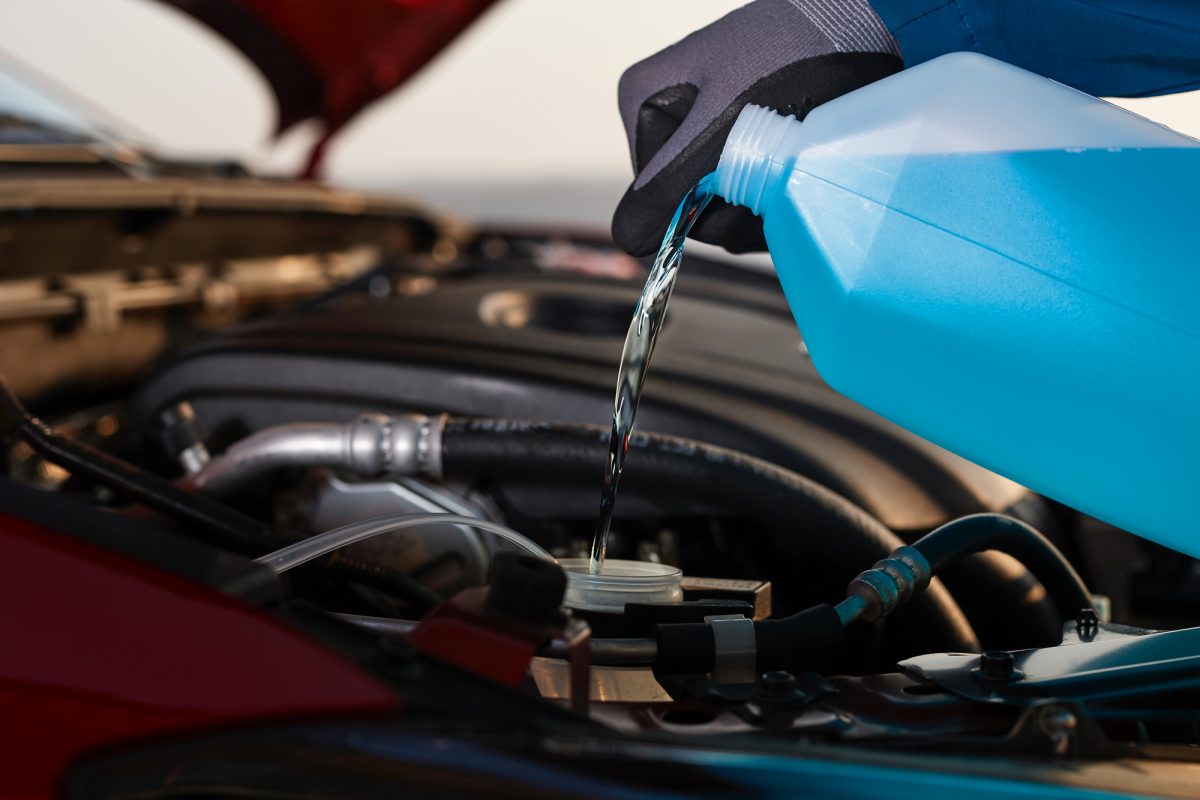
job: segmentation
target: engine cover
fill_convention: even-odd
[[[347,294],[308,310],[236,330],[169,359],[141,386],[135,410],[144,422],[168,404],[187,399],[217,442],[286,421],[342,421],[361,411],[413,411],[607,424],[617,363],[642,276],[627,280],[594,277],[547,267],[545,241],[493,237],[454,274],[399,282],[406,290],[379,297],[371,293]],[[689,437],[748,452],[802,473],[853,500],[896,531],[922,531],[966,513],[1021,509],[1027,518],[1038,500],[1025,489],[914,436],[834,392],[817,375],[774,278],[694,257],[686,259],[638,417],[639,429]],[[594,496],[582,503],[540,498],[549,507],[592,511]],[[503,242],[504,258],[487,258]]]

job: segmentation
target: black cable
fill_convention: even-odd
[[[369,293],[372,281],[381,276],[388,282],[389,292],[394,275],[399,271],[398,263],[389,259],[376,264],[365,271],[349,279],[335,285],[315,296],[301,300],[285,312],[290,315],[301,315],[329,305],[338,300],[351,295]]]
[[[46,459],[71,473],[107,487],[119,495],[138,502],[188,526],[203,530],[216,543],[238,552],[258,554],[270,546],[265,525],[207,496],[181,489],[170,482],[112,455],[79,441],[56,434],[51,428],[27,411],[0,375],[0,411],[12,421],[19,436]]]
[[[749,455],[681,437],[639,433],[632,436],[622,482],[625,489],[684,497],[699,497],[759,522],[775,544],[798,563],[816,553],[852,573],[887,556],[904,542],[875,518],[841,496],[796,473]],[[598,426],[495,420],[449,419],[442,433],[442,468],[445,475],[467,477],[490,476],[542,482],[598,482],[606,456],[609,430]],[[922,623],[912,631],[926,650],[978,651],[978,642],[970,625],[946,589],[936,581],[910,604]]]
[[[356,560],[343,554],[337,554],[332,558],[325,561],[325,569],[331,574],[389,594],[403,601],[408,607],[411,613],[419,619],[425,615],[442,601],[442,597],[411,576],[377,565]]]
[[[1045,536],[1028,524],[1014,518],[998,514],[975,514],[946,523],[912,545],[923,554],[935,575],[951,561],[960,557],[989,550],[1004,552],[1020,561],[1043,585],[1053,601],[1063,622],[1073,620],[1081,610],[1093,608],[1091,594],[1081,578],[1064,556]]]

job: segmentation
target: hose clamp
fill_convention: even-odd
[[[757,679],[757,647],[754,621],[741,615],[715,615],[705,617],[704,621],[710,625],[713,635],[715,649],[712,681],[717,684],[741,684],[754,683]]]

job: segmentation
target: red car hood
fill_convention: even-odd
[[[492,0],[339,0],[335,2],[308,0],[159,0],[184,11],[214,30],[247,56],[268,81],[278,105],[277,135],[303,120],[316,119],[323,123],[326,132],[311,154],[305,174],[311,178],[318,170],[322,151],[329,138],[363,108],[382,97],[413,75],[496,1]]]

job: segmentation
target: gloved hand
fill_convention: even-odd
[[[615,243],[634,256],[656,251],[670,218],[685,192],[716,167],[722,146],[742,107],[751,102],[802,118],[815,106],[895,72],[902,67],[895,40],[865,0],[758,0],[735,11],[668,48],[628,68],[619,82],[619,105],[630,147],[636,177],[615,211],[612,230]],[[766,249],[760,221],[745,208],[730,206],[716,198],[693,229],[692,238],[721,245],[734,252]]]

